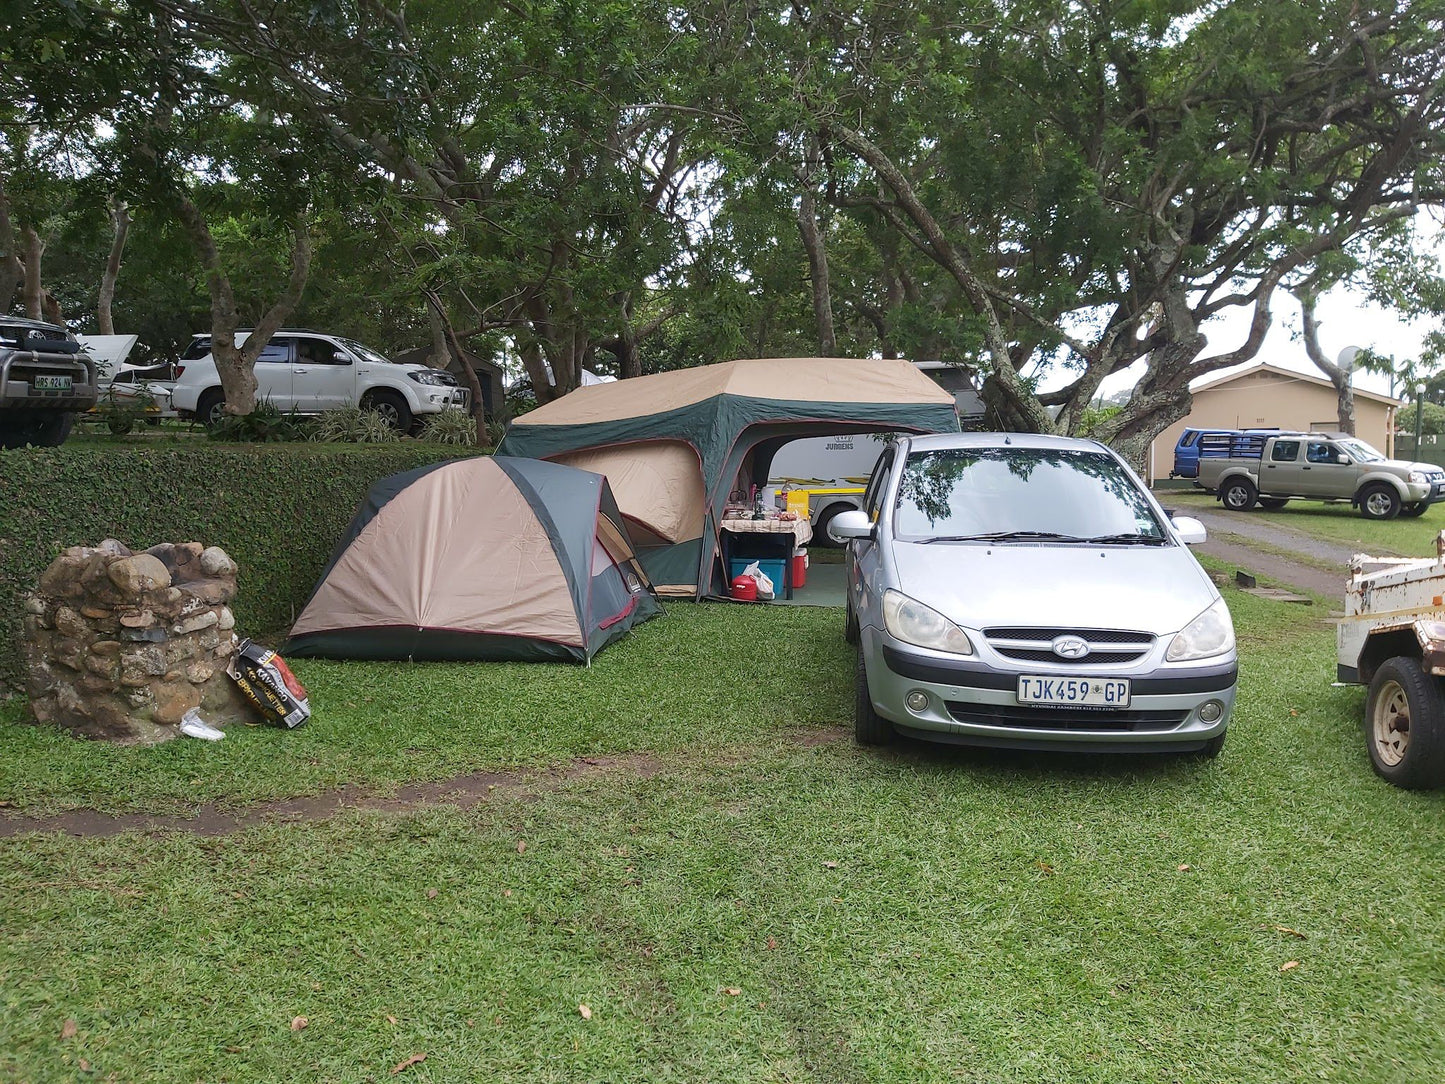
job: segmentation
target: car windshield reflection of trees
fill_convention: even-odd
[[[1001,448],[924,451],[911,454],[905,465],[894,518],[895,535],[901,539],[961,538],[1019,533],[1053,535],[1075,540],[1119,536],[1159,542],[1166,537],[1144,496],[1112,458],[1101,453],[1059,449]]]

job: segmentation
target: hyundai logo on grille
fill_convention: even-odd
[[[1091,649],[1087,642],[1078,636],[1064,635],[1054,639],[1051,644],[1052,651],[1058,656],[1065,659],[1074,660],[1081,659],[1090,654]]]

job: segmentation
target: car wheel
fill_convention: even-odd
[[[1213,760],[1219,756],[1225,744],[1226,734],[1221,734],[1209,740],[1195,753],[1200,758]]]
[[[853,645],[858,645],[861,639],[859,623],[851,604],[847,604],[845,608],[845,621],[844,638],[846,643]]]
[[[831,523],[840,513],[856,509],[853,505],[838,503],[827,507],[819,516],[813,530],[813,542],[819,545],[832,548],[840,548],[846,544],[847,539],[838,537],[831,533]]]
[[[362,408],[372,410],[382,417],[390,427],[400,433],[405,434],[411,429],[413,418],[412,413],[405,399],[399,394],[392,391],[381,390],[370,393],[363,399]]]
[[[855,692],[855,739],[862,745],[884,745],[890,743],[894,735],[892,724],[876,712],[871,699],[863,650],[857,652]]]
[[[196,418],[208,428],[214,428],[221,423],[225,416],[225,397],[222,389],[210,389],[201,395],[197,403]]]
[[[1287,498],[1260,498],[1258,502],[1263,509],[1270,511],[1275,511],[1283,508],[1289,503]]]
[[[1360,495],[1359,506],[1361,513],[1367,518],[1378,520],[1387,520],[1395,517],[1400,513],[1402,505],[1399,495],[1390,485],[1378,484],[1366,488]]]
[[[1253,483],[1246,479],[1231,479],[1221,488],[1220,495],[1224,507],[1232,511],[1242,512],[1251,510],[1256,504],[1258,492]]]
[[[1412,502],[1403,505],[1400,511],[1401,516],[1409,518],[1417,518],[1425,514],[1429,507],[1429,502]]]
[[[1379,667],[1371,683],[1365,714],[1366,743],[1374,771],[1390,783],[1406,789],[1432,789],[1445,785],[1445,707],[1438,680],[1425,671],[1417,659],[1399,655],[1388,660]]]

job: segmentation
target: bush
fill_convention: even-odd
[[[471,446],[476,445],[478,432],[475,418],[466,412],[459,409],[448,409],[426,417],[422,427],[422,438],[436,443],[454,445]]]
[[[305,441],[315,424],[312,420],[293,411],[284,413],[268,401],[258,402],[250,415],[225,415],[220,423],[207,431],[212,440],[247,443],[268,443]]]
[[[348,406],[324,412],[319,416],[311,433],[310,439],[317,442],[380,444],[398,442],[402,435],[392,428],[376,411],[355,406]],[[453,443],[446,441],[435,441],[439,443]]]
[[[196,441],[192,446],[88,445],[0,451],[0,687],[20,688],[23,674],[18,648],[23,595],[34,587],[43,568],[65,547],[114,537],[137,549],[165,541],[197,541],[224,547],[239,564],[238,631],[270,641],[287,628],[304,604],[339,537],[371,484],[388,475],[456,456],[456,449],[410,442],[377,448],[296,444],[228,448]]]

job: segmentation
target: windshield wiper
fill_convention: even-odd
[[[1118,534],[1096,536],[1079,540],[1086,543],[1095,544],[1126,544],[1149,545],[1162,545],[1167,543],[1167,538],[1160,536],[1151,536],[1134,533],[1120,533]]]
[[[1089,540],[1053,532],[1021,530],[968,535],[936,536],[916,540],[921,544],[940,542],[977,541],[988,542],[1037,541],[1085,542]]]

